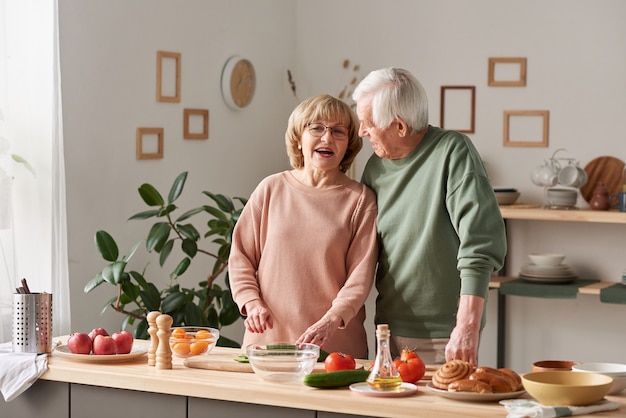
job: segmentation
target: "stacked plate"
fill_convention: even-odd
[[[578,277],[575,273],[568,265],[564,264],[553,266],[539,266],[531,263],[522,267],[519,276],[521,279],[532,282],[541,283],[556,283],[560,284],[573,282]]]

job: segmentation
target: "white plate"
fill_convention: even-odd
[[[390,391],[385,391],[373,389],[367,382],[358,382],[360,383],[355,383],[349,386],[350,390],[356,393],[367,396],[380,397],[401,397],[408,396],[412,395],[417,392],[417,386],[413,384],[403,382],[398,390]]]
[[[559,265],[555,266],[538,266],[534,264],[528,264],[524,266],[523,265],[522,270],[530,273],[543,274],[556,274],[566,272],[571,272],[572,270],[568,265],[564,264]]]
[[[553,284],[563,284],[570,283],[576,280],[577,276],[571,277],[539,277],[527,276],[520,273],[519,278],[523,280],[536,283]]]
[[[545,278],[571,278],[576,277],[576,275],[573,271],[571,272],[567,272],[555,274],[550,274],[546,273],[544,274],[536,273],[532,273],[521,269],[520,274],[521,274],[528,277]]]
[[[431,391],[440,396],[454,400],[478,402],[486,402],[497,401],[516,398],[525,393],[525,390],[506,393],[492,393],[484,394],[468,392],[454,392],[435,388],[431,383],[427,383],[426,388]]]
[[[123,362],[138,358],[145,355],[147,352],[147,347],[144,345],[134,345],[130,353],[126,354],[107,355],[83,354],[75,354],[70,351],[68,346],[66,344],[55,347],[54,354],[71,360],[83,362]]]

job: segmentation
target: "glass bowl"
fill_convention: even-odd
[[[182,327],[173,327],[169,341],[173,356],[184,358],[208,354],[214,347],[219,337],[219,330],[211,327],[184,326]]]
[[[246,353],[254,372],[265,380],[277,382],[289,382],[302,381],[305,375],[310,374],[314,368],[319,357],[320,351],[319,346],[312,344],[301,344],[297,345],[285,343],[277,343],[266,345],[250,345],[246,347]]]

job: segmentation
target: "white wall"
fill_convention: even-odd
[[[626,3],[619,0],[419,0],[215,1],[119,0],[111,2],[60,0],[61,50],[68,188],[68,211],[74,328],[87,330],[103,321],[119,324],[120,315],[99,316],[99,308],[111,295],[108,288],[85,295],[81,289],[102,264],[91,242],[96,229],[107,229],[131,246],[143,224],[122,221],[143,208],[135,189],[144,181],[166,189],[180,170],[191,171],[186,194],[195,201],[203,190],[246,196],[263,176],[288,167],[282,139],[287,117],[296,102],[286,80],[286,68],[293,69],[300,99],[323,91],[336,95],[349,80],[341,64],[345,58],[361,66],[360,76],[373,69],[388,66],[408,67],[422,81],[430,97],[432,124],[439,125],[439,94],[441,85],[476,85],[476,131],[470,135],[485,160],[494,184],[520,189],[522,203],[540,203],[542,190],[530,182],[530,171],[559,148],[565,148],[584,165],[598,156],[611,155],[626,161],[626,152],[617,123],[626,109],[626,87],[623,70],[626,66]],[[534,360],[553,358],[626,362],[623,352],[626,336],[624,306],[601,304],[596,297],[582,296],[572,301],[509,297],[507,365],[524,372]],[[625,267],[624,226],[515,221],[510,223],[510,268],[515,273],[526,261],[526,254],[533,251],[562,251],[581,276],[617,281]],[[259,80],[256,97],[248,109],[236,112],[225,107],[219,93],[220,70],[227,58],[235,53],[247,56],[255,63]],[[549,148],[502,147],[502,115],[504,110],[544,110],[550,110]],[[180,104],[155,102],[156,50],[182,52],[182,100]],[[527,87],[487,87],[488,57],[526,57],[528,61]],[[166,133],[165,159],[155,161],[135,161],[134,150],[135,129],[140,126],[164,126]],[[182,108],[201,107],[210,109],[210,140],[196,142],[182,141]],[[480,363],[495,365],[495,296],[492,292],[489,308],[489,322],[483,338]],[[357,162],[357,176],[372,150],[366,145]],[[372,313],[373,295],[367,309]]]

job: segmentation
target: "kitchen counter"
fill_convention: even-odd
[[[176,397],[201,398],[236,402],[233,406],[245,404],[264,405],[313,411],[323,411],[312,416],[341,416],[322,412],[365,416],[388,417],[500,417],[507,416],[504,407],[495,402],[466,402],[443,398],[429,391],[424,387],[425,381],[420,382],[418,392],[412,396],[393,399],[363,396],[347,389],[323,390],[312,388],[299,383],[278,383],[266,382],[254,374],[186,368],[182,359],[173,358],[173,369],[161,370],[147,365],[147,355],[127,362],[119,363],[88,363],[53,354],[49,358],[49,369],[42,375],[41,380],[172,395]],[[589,415],[593,417],[623,417],[626,410],[626,395],[606,397],[622,404],[619,410]],[[241,350],[217,347],[209,355],[231,353],[234,357]],[[135,344],[147,344],[147,341],[136,341]]]

